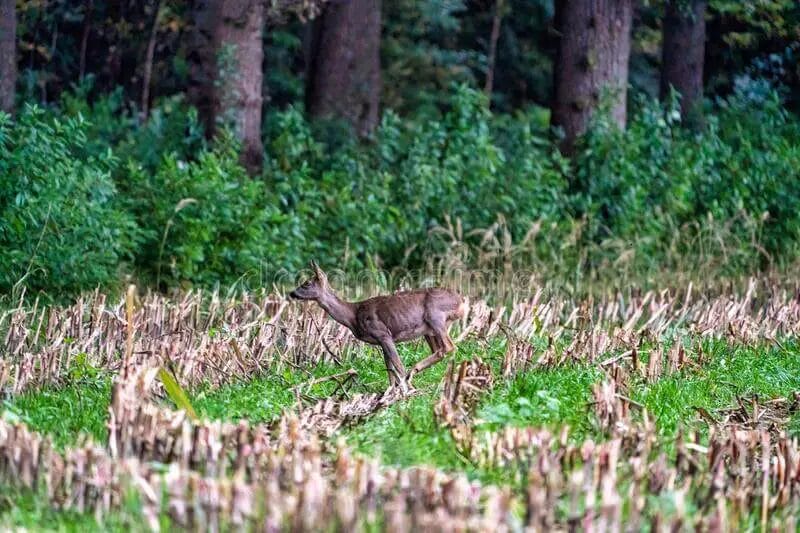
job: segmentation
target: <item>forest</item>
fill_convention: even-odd
[[[800,2],[786,0],[0,0],[0,530],[75,531],[796,531],[800,508]],[[357,321],[359,308],[406,319],[404,331]],[[382,295],[375,308],[351,301]],[[445,325],[432,326],[431,312],[444,312]]]
[[[569,277],[570,284],[644,282],[680,271],[698,278],[718,278],[787,267],[797,255],[800,223],[798,176],[798,29],[800,10],[792,0],[639,2],[461,1],[309,1],[3,1],[0,101],[7,112],[0,121],[0,291],[18,293],[22,288],[58,299],[92,289],[120,287],[126,278],[164,291],[175,287],[262,286],[304,266],[310,258],[343,271],[363,269],[499,268],[508,263],[537,272],[541,280]]]

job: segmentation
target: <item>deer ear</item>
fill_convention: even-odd
[[[325,274],[314,260],[313,259],[310,263],[311,268],[313,269],[317,278],[321,280],[325,280],[328,278]]]

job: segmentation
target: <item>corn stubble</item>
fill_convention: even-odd
[[[150,294],[140,299],[111,303],[99,292],[64,308],[43,308],[23,302],[0,317],[0,394],[13,395],[66,381],[77,356],[116,374],[109,411],[109,440],[57,451],[48,438],[17,423],[0,419],[0,482],[34,489],[54,506],[105,515],[119,508],[129,493],[137,495],[149,528],[158,529],[163,513],[180,526],[195,529],[249,528],[272,531],[357,530],[376,526],[390,531],[631,530],[726,530],[753,527],[793,530],[800,507],[800,444],[784,432],[789,417],[798,407],[798,396],[777,399],[741,398],[737,407],[715,413],[698,413],[709,424],[708,436],[683,431],[675,442],[664,442],[647,410],[630,398],[631,385],[701,368],[707,363],[700,340],[717,337],[733,343],[776,343],[800,333],[800,300],[795,289],[772,287],[753,279],[744,294],[728,293],[709,298],[686,291],[663,291],[578,302],[537,294],[503,308],[471,301],[471,311],[457,326],[457,339],[506,337],[506,351],[496,368],[478,358],[450,363],[432,408],[436,423],[449,430],[458,452],[475,467],[525,472],[522,487],[483,485],[462,475],[427,467],[395,468],[355,454],[335,440],[339,427],[358,423],[404,398],[377,394],[345,395],[291,408],[272,422],[262,424],[196,420],[159,404],[158,369],[169,365],[181,386],[218,385],[291,366],[310,366],[343,358],[356,344],[347,331],[308,307],[290,306],[274,295],[225,299],[216,294],[189,293],[177,301]],[[602,438],[578,441],[565,426],[557,434],[540,427],[509,427],[488,431],[474,415],[478,403],[492,388],[523,373],[578,363],[593,365],[603,376],[593,387],[589,408]],[[678,327],[691,332],[688,346],[669,335]]]

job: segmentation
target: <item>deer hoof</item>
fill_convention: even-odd
[[[403,394],[403,396],[407,396],[408,394],[409,383],[406,380],[402,379],[404,380],[400,380],[400,390]]]

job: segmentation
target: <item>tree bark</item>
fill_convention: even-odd
[[[487,73],[485,81],[484,90],[490,105],[493,86],[496,60],[497,46],[503,14],[504,0],[495,0],[495,8],[491,33],[489,43],[489,49],[487,57]]]
[[[327,5],[322,15],[315,22],[310,54],[306,93],[307,109],[311,116],[341,118],[348,122],[359,136],[366,136],[373,132],[379,121],[379,108],[381,84],[380,57],[381,11],[381,0],[334,0]]]
[[[677,0],[670,0],[667,5],[663,28],[661,84],[660,90],[662,99],[668,98],[672,87],[681,95],[681,115],[687,122],[694,123],[702,121],[703,75],[706,31],[705,16],[707,0],[692,0],[688,3]]]
[[[260,0],[195,0],[193,7],[194,29],[190,56],[192,85],[189,90],[189,99],[196,106],[208,137],[212,137],[220,124],[231,124],[242,144],[241,161],[252,175],[259,173],[263,162],[263,147],[261,142],[264,3]]]
[[[143,71],[143,75],[141,99],[141,114],[142,122],[145,122],[149,118],[150,90],[153,63],[160,16],[162,8],[162,0],[157,0],[155,5],[148,43],[146,50]]]
[[[81,42],[79,56],[79,80],[83,81],[85,75],[86,61],[86,57],[89,37],[91,30],[93,11],[94,4],[93,0],[86,0],[84,12],[84,24],[81,38]]]
[[[568,154],[573,153],[576,139],[585,132],[604,91],[608,91],[611,117],[622,129],[626,125],[626,104],[632,21],[632,0],[556,0],[555,11],[555,24],[558,35],[557,55],[554,67],[554,94],[551,112],[551,124],[563,128],[564,138],[561,145],[562,151]]]
[[[0,0],[0,110],[10,113],[14,111],[15,95],[15,90],[17,75],[16,48],[16,23],[15,0]]]

